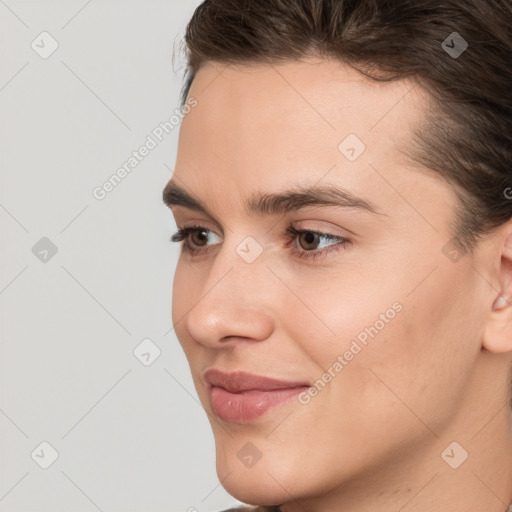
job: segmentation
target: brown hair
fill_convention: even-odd
[[[453,242],[462,254],[472,250],[478,238],[512,217],[512,194],[504,193],[512,182],[512,0],[206,0],[196,10],[187,28],[185,40],[188,57],[188,70],[182,97],[184,103],[200,65],[208,61],[230,64],[244,64],[293,60],[312,55],[346,62],[371,79],[381,81],[412,78],[428,92],[433,101],[424,124],[415,130],[410,159],[441,175],[454,186],[459,202],[452,227]],[[469,45],[461,55],[450,54],[450,49],[465,42]]]

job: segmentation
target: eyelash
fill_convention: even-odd
[[[296,255],[299,259],[313,260],[319,257],[325,257],[332,252],[338,252],[351,242],[346,238],[308,229],[300,230],[290,225],[286,231],[285,235],[289,242],[287,246],[290,245],[297,236],[306,233],[311,233],[330,240],[339,240],[339,243],[332,245],[320,250],[315,250],[309,251],[293,249],[292,253]],[[209,248],[195,248],[190,245],[190,234],[205,231],[210,232],[210,230],[200,225],[197,225],[179,229],[170,239],[171,242],[185,242],[182,247],[184,251],[194,256],[209,252]]]

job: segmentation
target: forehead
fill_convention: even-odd
[[[285,124],[294,114],[313,124],[321,123],[325,129],[341,132],[348,127],[355,130],[374,130],[395,110],[392,120],[395,127],[398,120],[404,129],[409,126],[408,121],[420,121],[428,104],[428,95],[413,79],[378,82],[363,75],[347,63],[310,57],[299,61],[269,64],[257,63],[242,65],[230,65],[214,62],[206,62],[197,73],[191,88],[191,94],[197,98],[201,98],[210,111],[221,118],[226,106],[239,112],[242,119],[246,113],[253,115],[257,109],[259,119],[270,116],[275,124]]]
[[[339,159],[339,145],[350,135],[355,135],[361,142],[356,150],[364,148],[376,155],[400,159],[400,150],[410,142],[412,130],[423,120],[428,103],[426,93],[413,82],[404,80],[383,83],[368,79],[347,64],[310,58],[304,61],[275,64],[227,65],[210,61],[199,70],[189,93],[198,101],[198,105],[183,122],[182,130],[184,138],[191,130],[196,140],[210,147],[223,148],[223,154],[246,164],[244,154],[254,158],[258,155],[276,164],[294,155],[296,161],[308,155],[320,163]]]
[[[413,81],[376,82],[365,77],[347,64],[333,61],[308,59],[304,61],[273,64],[229,65],[211,62],[204,65],[197,74],[189,93],[198,103],[185,118],[181,129],[176,172],[206,201],[216,202],[222,189],[223,198],[242,197],[255,190],[287,189],[291,183],[306,186],[318,183],[327,178],[378,204],[387,198],[390,206],[400,201],[396,191],[400,189],[417,196],[431,192],[439,196],[439,190],[425,188],[423,181],[436,182],[436,178],[415,170],[406,153],[414,131],[421,123],[429,106],[428,95]],[[225,198],[222,203],[228,207],[228,202]]]

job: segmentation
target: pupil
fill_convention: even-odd
[[[308,244],[310,244],[314,243],[315,239],[315,234],[311,233],[306,233],[305,235],[305,239]]]
[[[207,236],[205,231],[199,231],[201,232],[196,232],[197,235],[199,240],[204,241],[207,239]],[[202,244],[197,244],[200,245]]]

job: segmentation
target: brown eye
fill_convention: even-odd
[[[190,239],[194,245],[201,247],[203,247],[203,243],[201,242],[206,242],[208,241],[208,237],[207,230],[201,230],[197,229],[195,230],[190,232]]]
[[[204,253],[209,250],[208,237],[214,236],[219,237],[214,232],[204,227],[198,226],[189,226],[191,227],[180,228],[171,238],[171,242],[184,242],[182,247],[184,252],[192,254]]]
[[[310,250],[314,250],[318,248],[318,236],[316,233],[304,231],[300,234],[298,238],[300,246],[306,251]],[[304,242],[304,245],[301,243]]]
[[[318,257],[327,257],[328,254],[335,251],[339,251],[351,243],[349,240],[343,237],[321,232],[306,230],[299,230],[290,225],[286,231],[285,235],[288,240],[296,246],[291,249],[292,254],[298,258],[303,259],[314,259]],[[210,251],[210,246],[213,244],[208,245],[208,237],[211,235],[218,237],[214,232],[201,226],[192,226],[180,229],[169,239],[173,242],[184,242],[182,247],[184,252],[194,255],[205,254]],[[320,248],[318,246],[327,241],[328,245]],[[299,243],[300,249],[297,249],[296,240],[300,238]]]
[[[350,244],[349,240],[343,237],[326,233],[309,230],[300,230],[290,225],[286,231],[286,236],[292,244],[292,253],[297,257],[303,259],[314,259],[318,257],[327,257],[328,254],[334,251],[338,251]],[[329,245],[320,247],[326,240]]]

